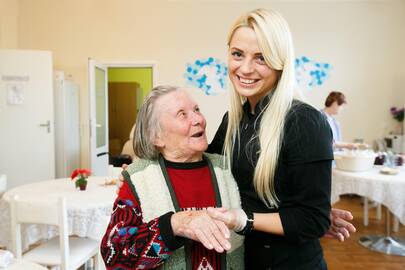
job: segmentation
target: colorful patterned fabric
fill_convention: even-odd
[[[142,223],[142,214],[140,206],[131,193],[126,182],[121,189],[118,197],[115,202],[110,222],[101,244],[101,253],[108,270],[141,269],[150,269],[161,265],[169,256],[171,252],[165,245],[160,233],[158,218],[154,219],[147,223]]]

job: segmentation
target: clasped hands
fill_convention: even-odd
[[[171,222],[173,233],[177,236],[185,237],[202,243],[207,249],[214,249],[220,253],[230,249],[231,248],[231,244],[229,240],[230,236],[230,230],[241,230],[245,226],[247,217],[244,211],[240,209],[232,209],[228,210],[224,208],[208,208],[207,210],[189,211],[183,211],[173,214],[171,218]]]
[[[240,231],[245,227],[247,218],[245,212],[241,209],[209,208],[207,210],[191,211],[184,211],[173,214],[171,222],[174,234],[179,236],[186,237],[193,240],[201,242],[207,249],[214,249],[218,252],[222,252],[231,248],[229,240],[230,236],[230,230]],[[350,212],[344,210],[332,208],[330,216],[331,220],[331,225],[325,237],[335,238],[342,241],[350,237],[350,234],[355,232],[356,228],[350,222],[353,218]],[[117,195],[124,181],[122,174],[118,182]],[[127,165],[123,166],[124,171]]]

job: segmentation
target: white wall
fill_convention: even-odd
[[[81,121],[83,125],[82,152],[83,167],[88,165],[88,124],[87,57],[107,62],[128,61],[156,61],[158,69],[157,83],[184,84],[183,75],[186,63],[198,58],[213,56],[226,61],[226,35],[231,24],[241,13],[257,7],[274,8],[280,11],[290,23],[298,55],[306,55],[332,64],[334,68],[329,81],[324,86],[306,92],[309,101],[320,108],[329,90],[341,90],[346,94],[349,103],[339,119],[343,127],[344,139],[363,138],[368,142],[388,131],[394,123],[389,114],[389,107],[395,105],[399,106],[404,103],[405,74],[403,48],[405,41],[405,1],[398,0],[374,1],[214,1],[115,0],[57,0],[19,0],[18,19],[18,48],[53,50],[55,68],[71,73],[81,87]],[[209,122],[208,131],[211,138],[226,107],[227,95],[223,94],[211,99],[200,94],[200,102]]]
[[[395,123],[389,113],[389,108],[393,106],[403,106],[405,95],[405,76],[403,65],[405,58],[403,52],[405,37],[405,1],[348,1],[341,3],[319,3],[312,8],[302,23],[298,13],[286,15],[293,29],[297,51],[297,55],[312,55],[333,65],[333,70],[330,78],[324,86],[306,92],[309,101],[319,107],[323,107],[323,103],[330,90],[338,90],[343,92],[347,95],[348,104],[338,117],[343,127],[343,136],[347,141],[356,138],[363,138],[368,142],[394,129]]]

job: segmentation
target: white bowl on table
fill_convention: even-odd
[[[340,170],[355,172],[367,171],[373,168],[374,163],[376,155],[374,152],[368,150],[364,151],[354,150],[356,151],[350,151],[334,152],[334,156],[336,163],[336,168]]]

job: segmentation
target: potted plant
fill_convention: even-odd
[[[87,178],[91,175],[91,171],[87,169],[77,169],[73,171],[71,175],[71,180],[74,181],[75,181],[75,187],[78,188],[78,186],[80,190],[86,190],[87,184]]]

